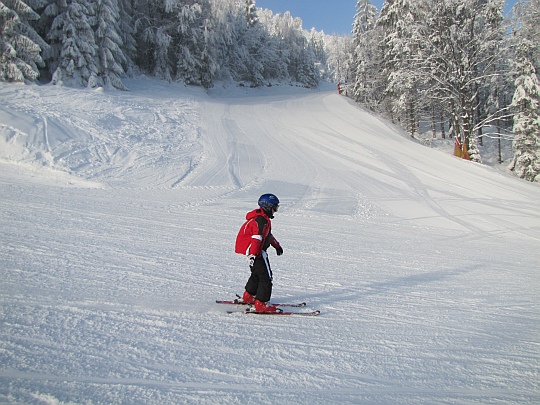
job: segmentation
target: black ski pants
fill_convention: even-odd
[[[251,269],[251,275],[248,280],[245,289],[248,293],[256,297],[257,300],[264,302],[270,301],[272,290],[272,272],[266,251],[263,251],[261,256],[257,256]]]

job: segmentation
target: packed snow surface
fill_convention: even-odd
[[[289,86],[249,89],[220,86],[208,92],[142,77],[126,81],[129,92],[0,83],[0,299],[0,402],[34,404],[498,404],[540,404],[540,188],[504,172],[422,146],[401,131],[328,88],[310,90]],[[214,302],[241,293],[249,274],[246,259],[234,253],[234,240],[247,212],[255,208],[259,194],[276,193],[282,203],[273,223],[273,233],[285,249],[283,257],[269,251],[274,274],[273,301],[308,302],[306,310],[321,309],[318,317],[275,317],[226,313],[227,307]]]

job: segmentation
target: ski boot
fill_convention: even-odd
[[[282,312],[282,309],[278,308],[277,305],[269,304],[268,303],[257,300],[255,300],[254,304],[254,308],[255,312],[260,313],[271,313]]]
[[[241,302],[245,304],[249,304],[250,305],[255,303],[255,297],[247,292],[248,291],[245,291],[242,298]]]

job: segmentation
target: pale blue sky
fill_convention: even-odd
[[[323,31],[327,34],[349,34],[352,30],[352,26],[356,9],[357,0],[256,0],[256,6],[260,8],[267,8],[273,11],[275,14],[289,11],[293,17],[298,17],[302,19],[303,24],[303,28],[309,30],[313,27],[318,31]],[[372,0],[372,4],[380,10],[385,0]],[[504,12],[508,12],[516,0],[506,0],[507,5]]]

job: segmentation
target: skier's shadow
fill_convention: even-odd
[[[339,302],[360,302],[366,297],[378,295],[386,295],[393,291],[405,292],[409,289],[422,285],[438,282],[465,274],[470,273],[482,268],[483,267],[479,264],[466,268],[459,268],[421,273],[396,278],[391,280],[366,284],[353,289],[352,287],[342,288],[338,288],[322,293],[313,293],[301,296],[310,304],[325,305],[334,305]]]

